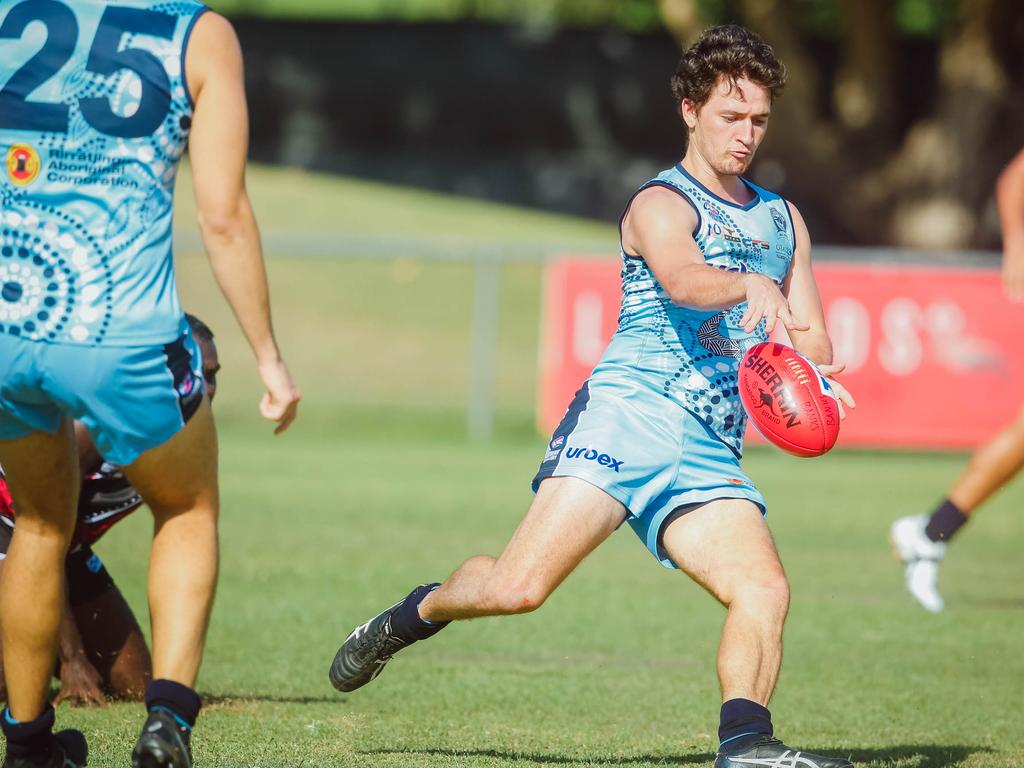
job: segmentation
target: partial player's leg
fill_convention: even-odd
[[[718,655],[717,666],[723,701],[719,733],[721,744],[715,768],[731,768],[749,764],[784,765],[795,751],[773,738],[771,716],[767,706],[776,685],[782,658],[782,633],[789,606],[789,586],[770,532],[757,505],[744,499],[720,499],[701,505],[669,523],[663,532],[662,545],[675,563],[727,608]],[[799,758],[805,768],[849,768],[850,762],[801,752]]]
[[[900,518],[893,523],[890,534],[893,547],[905,566],[905,581],[909,592],[921,606],[935,613],[944,609],[944,602],[938,590],[939,565],[945,554],[947,542],[951,540],[980,506],[1024,467],[1024,408],[1016,421],[1004,428],[993,438],[974,451],[967,467],[952,487],[948,496],[929,516],[917,515]]]
[[[597,487],[574,477],[555,477],[542,481],[529,511],[499,558],[479,556],[467,560],[443,583],[419,586],[408,597],[354,630],[337,653],[329,675],[333,685],[341,691],[352,691],[375,678],[394,653],[415,641],[429,637],[452,620],[521,613],[537,609],[578,564],[619,526],[627,513],[622,504]]]
[[[200,708],[200,699],[193,689],[201,661],[218,573],[218,542],[217,523],[219,507],[217,472],[217,436],[209,403],[206,399],[175,437],[143,454],[123,470],[153,512],[155,524],[148,584],[153,646],[153,682],[147,687],[146,702],[151,714],[132,758],[135,766],[172,765],[176,768],[192,765],[188,736]]]
[[[767,706],[776,683],[782,659],[782,633],[789,602],[788,583],[769,530],[758,506],[744,499],[720,499],[702,505],[670,523],[663,532],[663,546],[677,566],[728,608],[718,658],[718,673],[724,701],[741,697]]]
[[[100,675],[106,694],[118,699],[141,701],[152,676],[152,660],[141,629],[124,597],[99,559],[89,551],[79,555],[75,553],[67,560],[67,580],[71,610],[89,661]]]
[[[0,586],[0,616],[8,705],[2,716],[2,727],[7,739],[7,767],[27,765],[34,759],[45,765],[83,765],[86,757],[85,739],[75,730],[52,736],[54,714],[47,699],[57,651],[63,604],[63,563],[72,533],[79,486],[79,476],[71,420],[64,418],[55,433],[34,432],[21,439],[0,441],[0,463],[4,468],[18,514],[18,522],[9,547]]]
[[[967,467],[950,491],[949,499],[964,516],[968,516],[992,495],[1015,476],[1024,466],[1024,409],[1022,409],[1016,421],[1004,428],[997,435],[974,452]],[[950,538],[955,531],[936,530],[936,534],[943,540]]]

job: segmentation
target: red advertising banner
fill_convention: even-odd
[[[1014,418],[1024,398],[1024,306],[1005,299],[999,275],[993,270],[855,263],[823,263],[814,267],[837,360],[848,367],[840,379],[859,403],[842,425],[839,446],[910,448],[965,448],[974,446]],[[542,433],[550,433],[560,420],[575,391],[589,375],[616,327],[620,298],[619,263],[606,259],[562,258],[547,265],[543,303],[541,369],[538,420]],[[751,429],[749,439],[760,439]],[[783,331],[779,340],[788,343]]]

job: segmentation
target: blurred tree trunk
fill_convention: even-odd
[[[777,103],[762,162],[799,206],[808,206],[851,241],[934,248],[964,247],[977,242],[985,203],[991,199],[992,184],[1002,162],[1012,153],[1013,146],[991,145],[1012,111],[1019,109],[995,43],[1001,30],[1014,27],[1024,10],[1019,0],[962,0],[959,24],[939,43],[937,94],[931,106],[900,133],[895,123],[901,95],[895,91],[893,73],[899,72],[891,2],[887,0],[841,0],[842,29],[840,66],[834,81],[825,83],[794,21],[800,11],[793,0],[739,0],[738,11],[743,22],[770,42],[790,73],[784,96]],[[831,115],[822,95],[830,95]]]

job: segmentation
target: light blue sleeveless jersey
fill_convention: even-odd
[[[184,76],[184,53],[192,26],[206,7],[192,1],[119,0],[0,0],[0,154],[6,161],[0,175],[0,332],[35,341],[80,345],[129,346],[170,343],[186,329],[174,279],[171,250],[173,190],[177,164],[186,146],[193,107]]]
[[[737,376],[740,357],[751,346],[768,338],[763,323],[750,335],[738,325],[746,307],[745,302],[722,312],[702,311],[675,305],[640,255],[632,256],[623,252],[622,287],[623,295],[617,330],[592,375],[592,380],[629,378],[658,393],[701,419],[737,456],[741,454],[746,417],[739,396]],[[784,198],[747,182],[756,197],[743,207],[715,196],[677,164],[640,188],[661,185],[679,194],[694,208],[699,220],[693,236],[707,263],[724,270],[765,274],[780,284],[788,273],[796,242],[790,213]]]

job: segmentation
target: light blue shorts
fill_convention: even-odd
[[[592,379],[584,383],[554,433],[532,487],[536,491],[544,478],[562,476],[577,477],[597,486],[622,503],[629,510],[627,521],[653,555],[667,568],[676,567],[661,545],[661,533],[667,519],[678,509],[722,498],[747,498],[766,513],[765,499],[740,467],[739,458],[701,419],[645,386],[622,380]]]
[[[174,436],[197,410],[202,400],[204,388],[201,351],[188,329],[178,340],[166,345],[129,347],[73,346],[26,340],[0,332],[0,440],[20,439],[33,431],[56,432],[63,415],[84,423],[101,455],[109,462],[122,466],[130,464],[144,452],[162,444]]]

